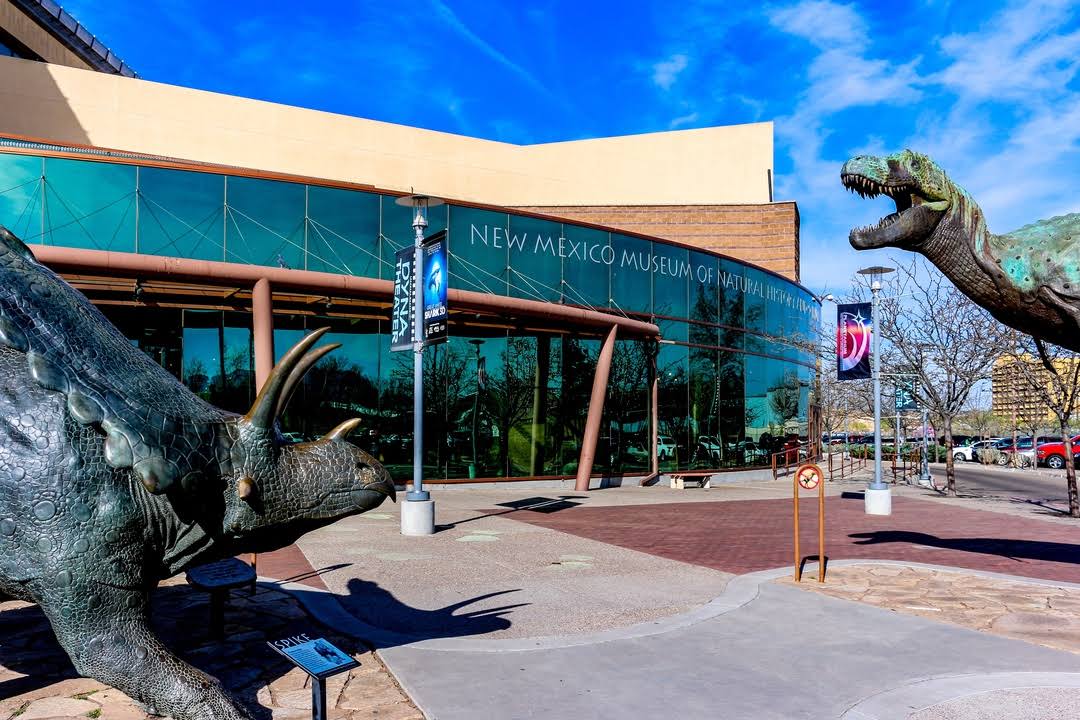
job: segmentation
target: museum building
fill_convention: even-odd
[[[411,475],[412,353],[390,351],[389,332],[395,252],[413,243],[412,210],[395,201],[416,191],[446,200],[428,211],[428,233],[446,229],[449,248],[449,341],[425,349],[425,475],[433,483],[549,478],[651,477],[675,469],[735,469],[764,465],[787,438],[808,436],[820,303],[798,280],[798,210],[793,202],[774,202],[771,122],[523,147],[144,81],[57,5],[41,0],[0,0],[0,222],[29,244],[37,256],[90,298],[127,336],[199,395],[228,410],[244,412],[278,356],[309,330],[330,326],[326,340],[342,346],[313,368],[285,411],[282,431],[295,440],[314,437],[352,416],[364,420],[352,438],[403,480]]]

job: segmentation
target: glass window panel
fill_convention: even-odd
[[[537,392],[537,383],[546,383],[546,378],[537,377],[538,365],[537,338],[532,336],[509,336],[502,354],[503,377],[501,381],[492,383],[490,404],[494,409],[500,433],[499,438],[500,449],[498,459],[500,468],[505,466],[507,477],[522,477],[531,475],[534,468],[541,464],[534,454],[542,449],[544,420]]]
[[[611,276],[612,299],[615,307],[629,313],[651,314],[653,306],[652,299],[652,251],[653,245],[651,241],[611,232],[610,240],[614,254]]]
[[[596,308],[608,308],[610,303],[610,276],[616,259],[614,250],[610,245],[609,232],[566,223],[563,227],[564,244],[563,277],[564,303],[589,306]]]
[[[449,475],[456,477],[506,477],[512,432],[519,406],[521,388],[516,385],[519,379],[514,369],[508,374],[506,365],[510,353],[505,335],[488,335],[480,336],[453,336],[440,349],[443,359],[436,392],[444,394],[444,409],[446,460]]]
[[[509,215],[509,230],[504,234],[501,228],[494,227],[490,229],[491,253],[505,248],[511,270],[507,276],[510,296],[549,302],[559,302],[562,298],[561,282],[563,257],[570,254],[570,244],[563,236],[563,223],[515,215]],[[472,230],[470,226],[470,240],[480,241],[481,235],[472,238]],[[568,298],[567,302],[582,303]]]
[[[42,230],[42,185],[41,180],[43,164],[42,158],[12,154],[0,153],[0,223],[25,242],[40,243]]]
[[[380,199],[377,194],[316,186],[308,186],[307,269],[311,270],[376,278],[380,277],[379,233],[380,227]]]
[[[722,460],[721,464],[725,467],[736,467],[755,464],[758,454],[755,447],[747,443],[746,428],[747,424],[744,401],[745,386],[744,371],[744,355],[740,353],[722,351],[718,353],[717,372],[718,400],[718,424],[717,439],[721,446]]]
[[[304,248],[305,186],[301,184],[230,176],[227,180],[226,256],[228,261],[303,270],[305,258]]]
[[[689,282],[690,294],[690,319],[694,321],[689,330],[689,341],[694,344],[715,346],[718,340],[719,307],[718,258],[714,255],[691,251],[690,258],[693,274]]]
[[[743,335],[741,331],[744,327],[745,295],[741,278],[742,265],[721,257],[718,261],[718,276],[719,294],[718,321],[722,326],[719,338],[720,345],[733,348],[744,348]]]
[[[571,475],[576,474],[580,450],[580,441],[583,436],[587,417],[588,403],[581,400],[590,395],[600,344],[598,340],[569,337],[561,339],[557,365],[552,372],[558,374],[557,401],[552,413],[551,452],[559,475]],[[553,352],[553,366],[556,364]]]
[[[224,176],[202,173],[146,167],[139,169],[138,178],[139,188],[138,251],[142,253],[187,258],[222,261],[226,260],[224,248]]]
[[[657,361],[658,389],[658,434],[659,440],[658,453],[661,471],[686,468],[689,464],[688,446],[689,430],[689,411],[688,402],[689,380],[689,348],[677,345],[661,345]]]
[[[653,282],[654,311],[655,315],[676,318],[685,318],[689,317],[688,298],[688,287],[693,272],[687,249],[674,246],[656,241],[653,246],[654,259],[652,276]]]
[[[450,210],[450,225],[449,238],[451,287],[500,295],[507,295],[507,273],[509,218],[507,214],[478,209],[453,206]]]
[[[319,344],[337,343],[342,346],[321,360],[309,371],[289,402],[282,419],[282,427],[293,441],[304,441],[317,439],[342,422],[354,418],[362,419],[361,427],[350,436],[351,441],[370,452],[376,450],[374,430],[380,427],[378,376],[379,364],[378,321],[355,321],[346,318],[280,316],[275,319],[275,354],[280,356],[307,332],[320,327],[331,327]]]
[[[689,399],[688,426],[690,453],[687,462],[691,468],[716,468],[721,466],[724,455],[720,438],[719,415],[720,386],[717,373],[717,350],[693,347],[690,351]]]
[[[605,472],[639,474],[651,471],[650,396],[650,355],[652,344],[645,341],[618,340],[614,348],[604,409],[603,427],[596,457],[597,462],[603,461]]]
[[[183,314],[183,381],[195,392],[214,405],[236,413],[246,413],[254,400],[254,374],[250,318],[249,314],[215,311],[185,310]]]
[[[135,252],[135,223],[136,175],[134,166],[53,158],[45,158],[45,237],[47,243],[70,247],[127,252]]]

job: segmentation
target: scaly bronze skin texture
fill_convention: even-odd
[[[282,439],[275,420],[306,371],[336,345],[310,350],[326,330],[312,332],[283,357],[247,415],[235,416],[208,405],[122,336],[87,299],[34,259],[28,247],[0,226],[0,592],[40,605],[79,672],[118,688],[156,712],[182,720],[248,719],[215,680],[176,658],[150,631],[147,621],[149,592],[159,581],[189,567],[244,552],[273,550],[288,544],[308,530],[375,507],[395,493],[393,483],[379,463],[344,439],[359,421],[348,421],[318,441],[291,445]]]
[[[1080,351],[1080,213],[1045,219],[1000,236],[989,232],[981,209],[967,192],[951,181],[942,169],[927,156],[908,150],[887,157],[857,156],[845,162],[840,179],[847,188],[864,196],[887,195],[895,201],[898,212],[882,219],[876,226],[851,230],[850,243],[857,249],[895,247],[922,253],[964,293],[1004,324],[1066,348]]]

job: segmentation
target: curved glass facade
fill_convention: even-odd
[[[815,370],[812,343],[819,312],[815,298],[801,286],[742,262],[667,242],[504,210],[452,203],[431,210],[428,231],[449,230],[450,287],[534,300],[590,307],[657,323],[663,341],[618,340],[613,359],[594,474],[648,472],[653,358],[658,386],[657,411],[661,470],[761,465],[785,437],[807,434],[808,397]],[[105,161],[37,155],[29,147],[17,153],[0,152],[0,222],[31,243],[202,259],[392,279],[394,251],[412,243],[411,210],[396,205],[394,195],[306,183],[141,165],[129,160]],[[547,326],[535,328],[451,315],[450,342],[426,350],[425,461],[429,478],[554,476],[574,474],[600,340],[596,335]],[[289,407],[283,424],[296,437],[316,436],[350,416],[366,420],[353,439],[377,456],[400,478],[410,476],[412,353],[390,353],[386,309],[335,303],[331,297],[302,311],[275,304],[275,348],[279,355],[308,329],[331,325],[329,340],[344,346],[314,369]],[[251,315],[209,305],[184,307],[106,305],[101,308],[137,343],[202,396],[233,411],[244,411],[254,395]]]

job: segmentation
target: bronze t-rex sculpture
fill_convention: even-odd
[[[876,226],[853,229],[849,241],[857,249],[895,247],[922,253],[974,302],[988,310],[1000,322],[1065,348],[1080,351],[1080,212],[1043,220],[1002,235],[990,234],[981,209],[967,192],[951,181],[942,169],[927,156],[908,150],[887,157],[857,156],[847,161],[840,172],[843,185],[864,196],[888,195],[896,204],[897,212],[882,219]]]
[[[359,421],[347,421],[316,442],[289,444],[282,439],[276,419],[306,371],[336,345],[310,350],[326,330],[310,333],[282,358],[245,416],[233,416],[206,403],[128,341],[87,299],[35,259],[28,247],[0,226],[0,592],[39,604],[79,673],[113,685],[156,712],[182,720],[237,720],[248,717],[213,679],[178,659],[153,635],[147,623],[148,594],[158,581],[198,564],[244,552],[267,551],[288,545],[303,533],[341,517],[370,510],[395,493],[393,482],[379,463],[344,439]]]

